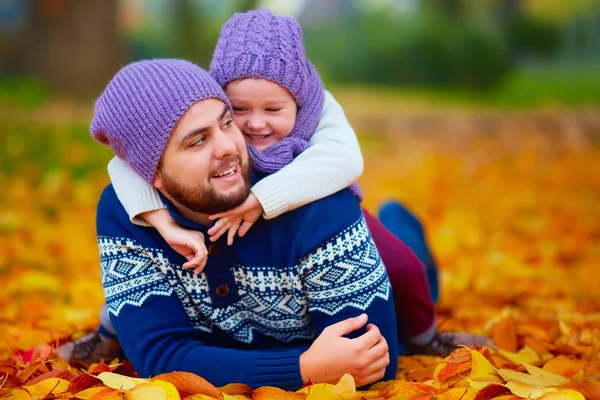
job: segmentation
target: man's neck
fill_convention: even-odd
[[[197,223],[208,226],[212,225],[213,221],[209,220],[209,215],[196,212],[193,211],[175,202],[173,203],[182,216],[191,221]]]
[[[174,199],[169,195],[163,191],[159,190],[161,193],[182,216],[189,221],[207,226],[211,226],[214,222],[208,219],[209,215],[197,212],[194,211],[186,207]]]

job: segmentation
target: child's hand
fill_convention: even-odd
[[[208,255],[204,238],[204,234],[198,231],[189,230],[185,229],[178,225],[174,224],[167,228],[159,231],[168,244],[176,251],[182,255],[188,260],[181,268],[188,269],[194,268],[194,274],[198,275],[202,272],[206,265]]]
[[[159,209],[146,212],[139,215],[155,228],[170,246],[188,260],[182,267],[186,269],[194,268],[194,274],[199,275],[206,265],[208,252],[205,245],[204,234],[200,232],[182,228],[170,215],[166,209]]]
[[[214,220],[218,219],[214,226],[209,229],[210,241],[214,242],[228,230],[228,238],[227,242],[230,247],[237,232],[241,238],[245,235],[251,227],[260,217],[263,213],[263,207],[254,195],[251,192],[247,199],[240,205],[232,210],[210,216],[209,219]]]

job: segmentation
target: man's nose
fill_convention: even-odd
[[[214,151],[215,157],[220,158],[226,157],[236,153],[237,151],[236,143],[233,139],[232,135],[226,133],[222,131],[220,131],[216,134]]]

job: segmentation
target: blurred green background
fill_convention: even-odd
[[[302,25],[308,57],[316,65],[328,88],[338,96],[361,138],[361,143],[368,147],[373,138],[363,133],[390,131],[401,134],[402,130],[393,118],[400,111],[422,103],[427,110],[440,106],[488,107],[497,110],[549,107],[581,108],[600,103],[600,0],[201,0],[0,0],[0,176],[24,174],[35,181],[66,168],[76,179],[93,170],[101,171],[111,152],[101,146],[92,146],[87,133],[93,102],[116,71],[128,62],[142,58],[177,57],[191,60],[207,68],[222,24],[235,12],[269,6],[276,14],[296,16]],[[408,121],[409,128],[424,123]]]
[[[546,102],[577,104],[597,101],[600,95],[600,0],[275,0],[1,0],[0,5],[0,98],[1,104],[16,103],[35,106],[51,90],[77,95],[97,93],[120,66],[129,61],[145,58],[168,57],[186,58],[207,68],[221,26],[233,13],[263,6],[271,8],[275,13],[296,16],[303,26],[307,53],[329,85],[372,85],[388,88],[432,91],[465,101],[473,97],[503,105],[534,105]]]

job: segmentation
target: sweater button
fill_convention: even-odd
[[[219,245],[216,243],[210,243],[207,248],[207,251],[209,255],[213,255],[217,253],[219,250]]]
[[[226,296],[229,292],[229,288],[227,284],[221,284],[216,288],[216,292],[217,296],[221,297]]]

